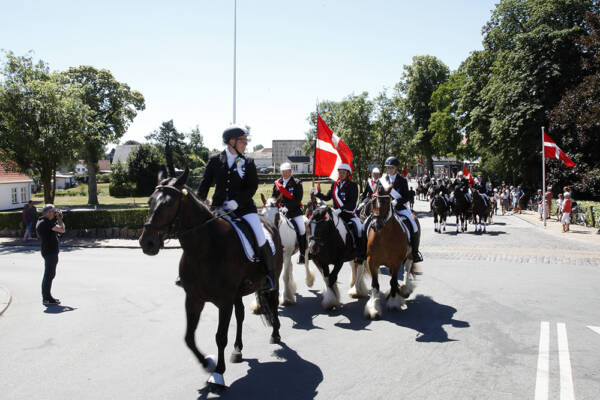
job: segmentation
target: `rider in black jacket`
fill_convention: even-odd
[[[299,179],[292,177],[292,168],[290,163],[286,162],[280,165],[281,177],[275,181],[271,197],[277,198],[281,196],[280,204],[281,209],[292,223],[295,229],[299,246],[300,253],[298,263],[305,264],[306,238],[306,234],[301,202],[303,195],[303,190],[302,183]]]
[[[198,190],[198,197],[205,202],[210,186],[216,185],[212,203],[213,207],[222,207],[225,211],[234,212],[239,217],[243,218],[251,227],[255,235],[259,249],[259,255],[263,262],[268,285],[265,290],[275,290],[274,269],[274,261],[271,248],[266,239],[253,199],[255,193],[258,187],[258,179],[256,167],[253,159],[247,158],[243,155],[248,142],[247,138],[249,133],[246,128],[239,126],[231,126],[224,131],[222,136],[227,148],[221,153],[211,156],[207,165]]]

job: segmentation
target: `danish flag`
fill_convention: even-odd
[[[469,179],[470,184],[474,184],[475,182],[473,178],[466,167],[463,168],[464,176]]]
[[[338,178],[338,172],[337,167],[343,163],[349,164],[352,169],[352,164],[353,154],[346,144],[336,135],[333,132],[322,119],[318,114],[317,123],[317,131],[315,155],[314,170],[314,174],[318,176],[327,176],[336,182]]]
[[[543,146],[545,158],[554,158],[562,160],[564,164],[568,167],[574,167],[575,163],[567,156],[565,152],[561,150],[553,140],[544,132],[544,137]]]

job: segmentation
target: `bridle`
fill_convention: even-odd
[[[169,235],[174,231],[177,236],[180,237],[190,233],[218,219],[231,214],[233,210],[226,212],[220,213],[208,219],[199,225],[183,230],[181,228],[181,207],[183,198],[187,196],[190,192],[185,188],[180,190],[173,186],[165,185],[158,185],[153,193],[150,197],[154,196],[159,191],[164,193],[170,191],[177,196],[178,203],[176,212],[172,220],[163,226],[157,227],[153,225],[152,221],[154,213],[148,222],[144,223],[144,228],[150,228],[160,233]]]
[[[386,218],[383,222],[383,226],[384,225],[389,221],[393,214],[393,210],[392,212],[393,207],[390,200],[390,202],[387,215],[385,215],[377,214],[373,213],[374,209],[372,210],[372,214],[373,219],[377,221],[378,220],[382,218]],[[373,199],[378,205],[377,209],[379,214],[380,205],[379,207],[379,199],[382,198],[389,198],[391,201],[391,197],[388,193],[384,195],[372,195]]]

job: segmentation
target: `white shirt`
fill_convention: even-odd
[[[291,175],[290,178],[286,179],[283,179],[282,177],[283,185],[284,187],[288,185],[287,184],[291,178]]]
[[[228,166],[230,169],[238,157],[238,155],[236,154],[232,154],[230,153],[228,147],[225,151],[227,156],[227,160]]]
[[[391,183],[395,183],[394,182],[396,178],[397,174],[393,174],[395,175],[388,175],[389,180]]]

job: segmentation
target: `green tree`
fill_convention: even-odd
[[[0,96],[0,158],[14,161],[21,171],[31,170],[39,175],[44,191],[44,201],[51,204],[54,200],[55,190],[51,183],[55,176],[58,165],[74,159],[77,149],[81,148],[83,142],[81,132],[88,129],[89,107],[81,101],[82,89],[80,85],[72,84],[66,80],[63,74],[49,71],[47,64],[42,61],[34,62],[30,56],[19,57],[7,51],[1,72]]]
[[[432,134],[431,143],[434,154],[441,156],[448,156],[453,155],[459,157],[462,136],[458,122],[458,101],[459,93],[464,85],[465,77],[465,73],[459,70],[452,73],[447,82],[442,83],[432,94],[430,104],[434,112],[430,115],[429,128]]]
[[[188,165],[192,171],[196,172],[205,166],[208,160],[209,154],[209,150],[204,144],[203,135],[201,134],[198,125],[193,130],[185,135],[188,141],[187,148]]]
[[[116,143],[124,134],[138,112],[145,109],[145,101],[141,93],[131,89],[127,84],[117,81],[109,70],[103,69],[97,69],[91,66],[70,67],[64,74],[72,83],[80,84],[83,90],[81,98],[92,112],[86,129],[82,131],[83,137],[82,155],[87,164],[88,182],[88,204],[98,204],[96,177],[99,159],[104,156],[104,146],[110,143]]]
[[[127,159],[127,163],[129,176],[129,181],[134,182],[136,186],[136,194],[139,196],[147,196],[151,194],[156,186],[158,173],[165,162],[163,154],[157,147],[151,144],[142,144],[130,153]]]
[[[146,139],[156,144],[157,146],[164,154],[167,166],[167,170],[170,176],[176,176],[175,171],[175,162],[180,166],[187,166],[186,153],[185,134],[177,130],[174,125],[173,120],[169,120],[162,123],[159,129],[146,136]]]
[[[128,172],[124,164],[120,162],[118,162],[111,165],[111,171],[109,187],[109,194],[114,197],[126,197],[130,196],[134,194],[134,190],[133,186],[129,180]]]
[[[444,63],[435,57],[431,56],[415,56],[411,65],[405,65],[403,74],[401,80],[396,86],[398,97],[404,98],[406,108],[412,121],[416,134],[412,140],[412,144],[416,150],[426,158],[427,162],[427,168],[433,171],[433,155],[435,155],[435,149],[432,143],[433,133],[429,128],[431,114],[435,111],[431,105],[431,97],[433,93],[440,85],[448,80],[449,74],[449,69]]]
[[[253,151],[255,152],[264,148],[264,146],[262,144],[258,144],[253,147]]]

